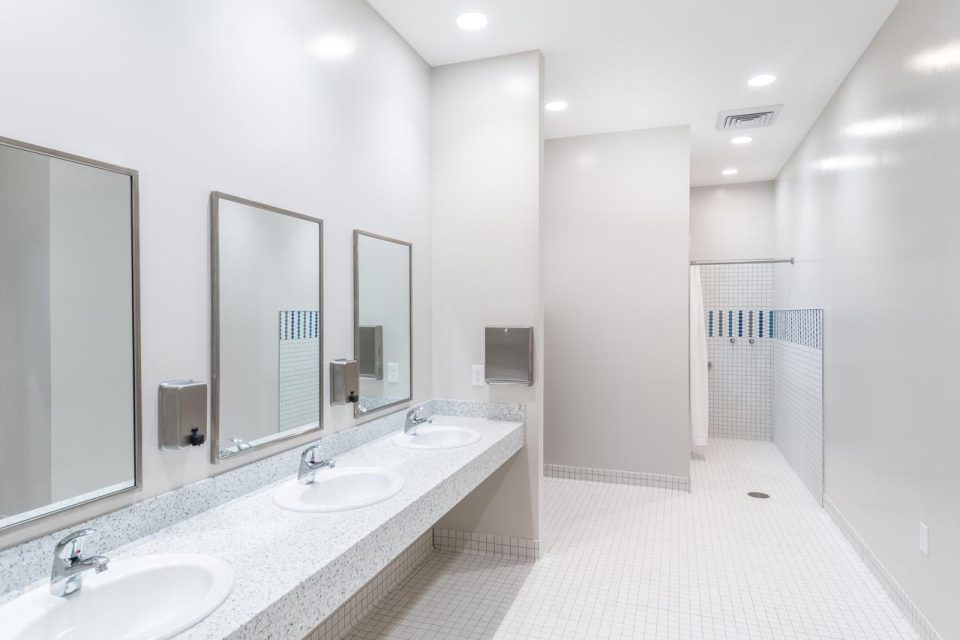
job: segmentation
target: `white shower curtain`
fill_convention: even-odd
[[[705,317],[701,278],[701,270],[699,266],[690,266],[690,328],[689,332],[690,346],[690,410],[692,446],[706,446],[708,441],[709,411],[708,362]]]

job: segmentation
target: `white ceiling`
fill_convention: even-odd
[[[897,0],[367,0],[432,66],[537,49],[545,56],[547,100],[568,100],[568,111],[545,114],[545,135],[550,138],[623,130],[690,124],[692,135],[692,177],[694,185],[770,180],[777,174],[889,14]],[[786,105],[775,127],[743,133],[755,139],[749,146],[730,145],[733,134],[714,131],[716,114],[723,109],[781,104]],[[468,33],[456,27],[455,17],[470,10],[488,15],[488,28]],[[749,88],[745,81],[759,73],[776,73],[779,81],[767,88]],[[729,179],[720,174],[727,167],[737,167],[741,173]]]

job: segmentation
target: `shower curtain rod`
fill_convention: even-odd
[[[794,258],[792,257],[785,259],[753,259],[731,260],[694,260],[690,261],[690,265],[704,265],[747,264],[763,264],[786,263],[794,264]]]

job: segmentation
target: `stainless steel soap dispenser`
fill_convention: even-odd
[[[161,449],[180,449],[205,444],[207,428],[207,383],[190,380],[175,380],[161,383],[159,398],[159,437]]]

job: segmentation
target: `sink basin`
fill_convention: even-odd
[[[121,640],[162,640],[173,637],[200,622],[222,604],[232,589],[234,577],[232,568],[219,558],[190,554],[163,554],[111,561],[107,571],[97,574],[88,571],[80,591],[66,597],[50,596],[48,584],[33,590],[0,607],[0,626],[4,640],[103,640],[107,638]]]
[[[274,503],[287,510],[302,512],[331,512],[355,509],[378,503],[395,495],[402,489],[404,482],[400,475],[392,471],[378,468],[355,467],[353,468],[339,468],[317,471],[315,483],[307,485],[300,484],[294,479],[284,483],[273,494]]]
[[[398,446],[411,449],[446,449],[462,447],[476,443],[480,440],[480,435],[477,431],[464,427],[433,425],[427,426],[419,426],[415,436],[411,436],[401,432],[392,437],[393,442]]]

